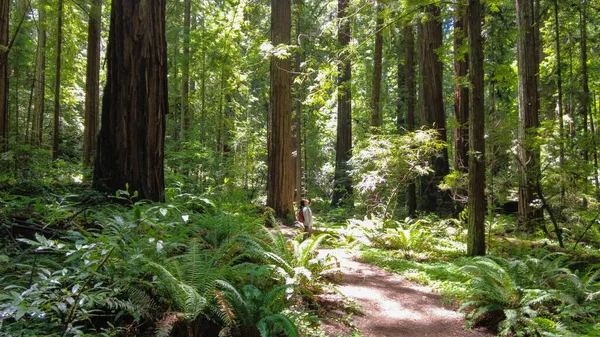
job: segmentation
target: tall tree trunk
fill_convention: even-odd
[[[464,0],[457,0],[456,5],[454,23],[454,112],[456,126],[454,128],[454,170],[467,173],[468,169],[468,154],[469,141],[468,137],[469,129],[468,123],[469,119],[469,88],[463,84],[468,74],[469,55],[464,50],[464,41],[466,34],[466,28],[464,23],[465,9],[466,11]]]
[[[60,111],[61,69],[62,45],[62,26],[64,6],[63,0],[59,0],[58,7],[57,38],[56,61],[55,83],[54,94],[54,122],[52,156],[53,160],[57,160],[59,153],[60,124]]]
[[[301,81],[294,87],[294,113],[292,141],[293,153],[295,154],[293,158],[294,176],[294,202],[299,206],[303,195],[302,186],[302,125],[301,121],[303,96],[302,92],[303,86]],[[295,58],[294,69],[295,76],[300,76],[301,72],[301,66],[303,59],[302,47],[301,45],[302,13],[303,1],[299,0],[296,3],[296,23],[295,34],[298,48],[298,52]]]
[[[31,137],[30,141],[32,146],[41,146],[43,137],[43,126],[45,110],[45,86],[46,58],[45,54],[46,44],[46,14],[42,4],[39,9],[38,16],[38,40],[36,61],[35,82],[35,98],[33,120],[32,124]]]
[[[590,116],[590,130],[592,137],[593,154],[594,172],[594,176],[595,194],[598,199],[600,196],[600,183],[598,173],[598,162],[597,139],[597,133],[595,129],[594,118],[598,116],[597,112],[597,105],[595,92],[591,95],[592,99],[592,104],[593,110]]]
[[[581,41],[581,64],[582,68],[581,81],[582,88],[581,105],[581,114],[583,121],[582,130],[585,138],[587,136],[588,130],[588,118],[590,105],[589,103],[590,99],[589,80],[587,61],[587,19],[587,10],[586,1],[584,0],[582,6],[580,17]],[[583,151],[583,158],[585,162],[588,162],[589,158],[588,146],[584,146]]]
[[[558,0],[554,0],[555,35],[556,66],[558,100],[557,104],[559,128],[559,165],[561,170],[560,191],[560,203],[562,208],[564,204],[565,194],[564,178],[562,177],[564,174],[565,148],[564,150],[564,126],[563,103],[562,80],[562,74],[560,40],[560,31],[558,11]]]
[[[165,32],[165,16],[166,0],[141,1],[137,0],[112,0],[111,16],[107,57],[108,61],[106,86],[103,98],[101,127],[98,139],[98,145],[94,173],[94,186],[99,189],[111,192],[128,187],[132,194],[137,191],[139,198],[157,201],[164,201],[164,153],[165,119],[168,111],[167,86],[167,54]]]
[[[484,103],[484,63],[483,46],[481,32],[481,4],[479,0],[470,0],[467,11],[469,50],[469,77],[471,85],[469,99],[469,158],[468,221],[467,253],[469,256],[484,255],[486,250],[485,241],[485,209],[486,205],[485,192],[485,143],[484,134],[485,126]]]
[[[191,56],[190,51],[190,33],[191,11],[191,0],[185,0],[184,26],[183,41],[182,83],[181,92],[181,103],[180,136],[182,140],[185,139],[187,131],[189,127],[190,120],[189,115],[189,76]]]
[[[382,74],[382,60],[383,38],[382,34],[383,24],[383,10],[382,5],[378,3],[376,13],[375,40],[374,50],[373,69],[372,89],[370,105],[371,114],[370,115],[370,124],[372,133],[379,133],[382,126],[382,119],[380,105],[381,86]]]
[[[270,101],[271,129],[268,138],[268,172],[267,195],[267,206],[273,208],[276,216],[289,223],[293,220],[293,204],[294,192],[289,188],[294,182],[291,151],[291,60],[288,58],[282,59],[272,55],[270,69]],[[271,41],[274,46],[289,45],[291,33],[291,7],[290,0],[273,0],[271,4]]]
[[[8,60],[9,30],[9,22],[10,12],[9,5],[10,1],[6,0],[3,0],[0,6],[0,153],[8,150],[9,135],[8,134],[9,115],[8,106],[9,87]]]
[[[447,142],[445,116],[443,102],[443,73],[442,75],[443,65],[438,55],[438,51],[442,44],[443,33],[440,18],[440,9],[438,5],[432,4],[426,7],[426,12],[429,18],[422,25],[423,43],[422,41],[423,53],[423,87],[424,95],[422,102],[424,105],[424,115],[427,125],[437,130],[439,140]],[[446,147],[432,158],[432,165],[434,172],[427,177],[425,183],[422,207],[425,212],[436,212],[440,210],[442,206],[449,207],[450,203],[450,199],[448,195],[439,191],[438,186],[444,176],[449,173],[448,153]]]
[[[100,60],[101,22],[102,0],[92,1],[88,25],[88,43],[87,58],[86,81],[85,115],[84,128],[84,141],[83,164],[88,168],[91,164],[91,158],[95,155],[96,147],[100,103],[99,98],[100,90],[99,86]]]
[[[405,72],[405,76],[407,92],[407,126],[409,131],[414,131],[415,127],[415,114],[416,90],[414,60],[415,52],[414,33],[413,24],[409,23],[405,25],[404,30],[406,45]],[[408,187],[408,214],[412,217],[416,215],[417,203],[416,190],[416,186],[415,182],[411,182]]]
[[[349,206],[353,206],[353,190],[352,181],[349,172],[348,162],[352,157],[352,129],[351,64],[350,54],[347,50],[351,37],[351,32],[350,19],[345,15],[350,0],[338,0],[338,40],[341,50],[338,55],[338,108],[337,125],[336,148],[336,165],[334,179],[334,188],[332,200],[332,206],[337,207],[341,205]]]
[[[517,36],[518,84],[519,125],[518,140],[518,154],[520,170],[519,195],[519,204],[518,211],[520,224],[529,231],[533,231],[536,225],[534,222],[542,217],[541,208],[535,208],[530,205],[537,198],[536,191],[537,182],[540,178],[540,150],[538,145],[532,144],[536,136],[539,125],[539,103],[538,80],[539,66],[537,62],[538,56],[533,51],[537,51],[536,26],[535,21],[533,0],[516,0],[517,16],[517,25],[519,32]]]

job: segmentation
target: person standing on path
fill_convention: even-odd
[[[312,233],[313,217],[312,212],[309,206],[308,206],[310,202],[308,200],[304,199],[300,201],[300,207],[302,211],[304,228],[305,233],[304,235],[304,239],[309,238]]]

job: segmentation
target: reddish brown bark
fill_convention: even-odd
[[[268,138],[268,171],[267,194],[267,206],[273,208],[276,216],[289,222],[293,221],[293,206],[294,190],[289,187],[294,185],[291,139],[291,58],[280,59],[272,55],[270,69],[270,79],[271,83],[270,94],[270,130]],[[273,0],[271,4],[271,41],[274,46],[289,45],[291,33],[291,7],[290,0]]]
[[[164,152],[165,118],[168,111],[167,90],[167,59],[165,33],[165,8],[166,0],[141,1],[137,0],[114,0],[112,4],[110,30],[109,36],[107,81],[103,99],[102,120],[98,143],[94,174],[94,187],[111,192],[124,188],[128,184],[130,193],[138,192],[139,198],[160,201],[164,201]]]
[[[421,101],[423,105],[423,124],[437,130],[440,140],[447,141],[445,116],[443,104],[443,89],[442,85],[443,71],[443,66],[437,52],[442,47],[442,24],[440,20],[440,7],[434,4],[426,6],[427,21],[422,24],[422,53],[421,66],[423,86],[423,97]],[[424,179],[422,189],[422,209],[427,212],[438,212],[441,205],[450,205],[450,197],[445,193],[441,193],[438,186],[444,176],[449,173],[448,152],[444,147],[432,160],[432,165],[434,172]]]
[[[484,69],[483,65],[484,59],[481,29],[481,4],[479,0],[470,0],[467,11],[469,50],[469,77],[470,83],[469,108],[469,162],[468,171],[469,177],[468,198],[468,223],[467,254],[470,256],[485,255],[486,250],[485,239],[485,210],[486,206],[485,189],[485,173],[486,169],[484,132],[485,128],[484,101]]]

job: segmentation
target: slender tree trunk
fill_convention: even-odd
[[[24,144],[30,144],[31,128],[30,128],[32,120],[32,110],[33,100],[35,88],[35,75],[36,77],[35,70],[34,71],[31,76],[31,83],[29,96],[27,108],[27,112],[25,128],[25,137]],[[35,68],[36,70],[38,61],[36,56],[35,66],[34,64],[34,70]]]
[[[19,73],[20,65],[19,61],[17,58],[16,65],[16,66],[14,70],[15,84],[14,91],[15,89],[15,105],[14,109],[15,113],[15,122],[14,126],[15,136],[15,144],[19,144],[20,140],[19,138],[20,133],[19,124],[19,117],[20,119],[19,112],[20,108],[19,83],[19,79],[20,71]]]
[[[9,5],[10,1],[7,0],[3,0],[0,5],[0,152],[4,152],[8,150],[9,137],[8,132],[9,117],[8,104],[9,85],[8,62],[9,29],[9,24],[10,10]]]
[[[580,17],[581,41],[581,64],[582,68],[581,73],[582,96],[581,107],[581,114],[583,121],[582,130],[585,139],[588,132],[588,120],[590,101],[589,79],[587,61],[588,57],[587,56],[587,24],[586,1],[584,0],[582,6]],[[583,158],[585,162],[589,162],[589,152],[587,146],[584,146],[583,151]]]
[[[290,224],[293,219],[293,202],[294,194],[290,187],[294,182],[291,149],[291,62],[290,58],[282,59],[272,56],[270,70],[270,99],[271,131],[268,137],[269,142],[268,164],[267,205],[274,209],[276,216]],[[291,7],[290,0],[273,0],[271,4],[271,42],[275,47],[281,44],[289,45],[291,34]]]
[[[469,129],[468,123],[469,119],[469,88],[463,84],[468,74],[469,55],[465,52],[463,47],[466,31],[464,21],[465,9],[466,11],[464,0],[458,0],[456,4],[454,24],[454,78],[455,82],[454,87],[454,114],[456,126],[454,128],[454,170],[467,173],[468,169],[468,154],[469,141],[468,137]]]
[[[55,84],[54,109],[54,122],[52,156],[53,160],[57,160],[59,153],[60,124],[60,110],[61,70],[62,44],[62,26],[64,6],[63,0],[59,0],[58,7],[57,39],[56,60]]]
[[[407,92],[407,126],[409,131],[414,131],[415,127],[415,115],[416,93],[415,72],[414,63],[415,49],[413,24],[409,23],[404,26],[404,31],[406,43],[405,76]],[[414,217],[416,214],[417,205],[416,186],[415,182],[411,182],[408,187],[408,212],[409,216]]]
[[[46,13],[42,6],[40,5],[38,19],[38,40],[36,61],[35,82],[35,100],[31,136],[31,146],[41,146],[43,138],[43,126],[45,110],[45,85],[46,59],[45,55],[46,43]]]
[[[534,20],[534,8],[532,0],[516,0],[518,33],[517,40],[518,77],[519,78],[518,91],[519,119],[518,146],[518,154],[520,170],[519,195],[519,204],[518,211],[520,224],[529,231],[533,231],[536,225],[534,221],[542,218],[541,208],[535,208],[530,205],[537,198],[535,190],[540,176],[540,151],[539,146],[531,143],[536,137],[539,124],[539,100],[538,83],[539,65],[537,61],[538,57],[535,52],[530,51],[537,51],[536,26]]]
[[[593,112],[590,117],[590,131],[592,135],[593,154],[594,162],[594,176],[595,194],[597,198],[600,197],[600,183],[598,175],[598,162],[597,139],[597,134],[595,128],[594,119],[597,115],[597,105],[595,91],[592,96],[592,102]]]
[[[100,71],[100,53],[101,31],[101,22],[102,0],[95,0],[92,2],[88,26],[88,45],[87,58],[86,81],[85,115],[84,128],[84,143],[83,164],[87,167],[91,166],[92,157],[95,156],[100,103],[99,99],[100,91],[99,75]]]
[[[481,33],[482,7],[479,0],[470,0],[467,11],[469,50],[469,77],[471,85],[469,99],[469,175],[468,228],[467,251],[468,256],[485,255],[486,250],[485,241],[485,209],[486,205],[485,192],[485,141],[484,136],[485,126],[484,103],[484,63],[483,46]]]
[[[442,24],[440,20],[440,9],[438,5],[432,4],[426,7],[426,12],[429,18],[422,26],[423,34],[423,74],[424,96],[422,101],[424,105],[424,115],[427,125],[437,130],[439,139],[444,142],[447,140],[446,133],[442,79],[443,65],[439,57],[438,52],[442,45]],[[450,205],[450,199],[448,195],[439,191],[438,186],[444,176],[449,173],[448,153],[446,148],[445,148],[432,158],[432,166],[434,171],[431,175],[427,177],[423,204],[423,210],[427,212],[438,212],[443,205],[445,207]]]
[[[181,125],[180,130],[180,135],[181,139],[185,139],[190,122],[189,113],[189,76],[191,56],[190,51],[190,33],[191,11],[191,0],[185,0],[183,47],[182,77],[181,98],[181,117],[180,121]]]
[[[336,166],[334,180],[334,188],[332,200],[332,206],[336,207],[342,205],[353,206],[353,189],[352,182],[349,172],[348,162],[352,156],[352,104],[351,89],[352,85],[351,80],[351,61],[350,56],[347,50],[351,37],[351,32],[350,19],[346,17],[346,11],[350,0],[338,0],[338,41],[341,51],[338,55],[339,68],[338,69],[338,114],[337,127],[336,150]]]
[[[382,126],[382,119],[380,105],[381,84],[382,76],[382,60],[383,38],[382,34],[383,24],[383,9],[381,4],[378,4],[376,14],[375,41],[374,49],[372,89],[370,107],[371,111],[370,118],[371,133],[379,133]]]
[[[128,187],[131,194],[137,192],[140,199],[149,199],[155,201],[164,201],[164,153],[165,119],[168,111],[167,80],[167,54],[165,32],[165,22],[166,0],[154,0],[150,2],[135,0],[112,0],[111,18],[107,56],[107,80],[103,98],[101,127],[98,139],[98,145],[94,173],[94,187],[110,192]]]
[[[303,96],[302,92],[303,86],[301,82],[294,86],[294,108],[293,133],[292,144],[294,155],[293,159],[294,175],[294,202],[299,206],[303,195],[302,186],[302,137],[302,125],[301,121]],[[301,40],[301,25],[303,1],[301,0],[296,1],[296,23],[295,34],[298,47],[298,52],[295,58],[294,71],[295,76],[300,76],[301,72],[301,66],[303,59]]]
[[[563,104],[562,79],[562,74],[560,40],[560,31],[558,11],[558,0],[554,0],[555,31],[556,68],[558,99],[557,105],[559,124],[559,165],[561,170],[560,191],[560,199],[561,209],[564,203],[565,193],[564,178],[561,178],[564,174],[565,148],[564,150],[564,127]]]

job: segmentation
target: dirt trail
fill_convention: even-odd
[[[329,336],[352,336],[353,328],[349,323],[364,337],[453,337],[457,336],[482,337],[494,336],[493,334],[483,330],[464,331],[465,321],[460,314],[456,313],[452,305],[442,303],[441,296],[433,292],[428,288],[405,280],[398,276],[371,265],[359,262],[347,251],[339,249],[328,250],[323,248],[319,254],[329,254],[338,257],[343,274],[343,278],[339,287],[340,292],[360,305],[362,312],[354,315],[352,319],[347,319],[348,310],[343,308],[333,308],[329,310],[330,318],[325,321],[323,327]],[[326,297],[322,299],[326,302],[336,303],[336,299]]]

